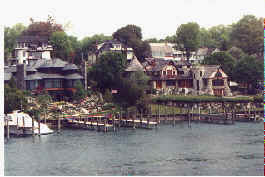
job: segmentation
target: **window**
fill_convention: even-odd
[[[23,57],[25,57],[26,52],[24,50],[23,53]]]
[[[206,88],[208,84],[208,81],[205,79],[203,79],[203,83]]]
[[[167,70],[167,75],[171,76],[172,74],[172,70]]]
[[[32,80],[34,81],[26,81],[26,86],[27,90],[33,90],[37,88],[38,86],[38,81],[36,80]]]
[[[163,71],[163,75],[166,75],[166,71]]]
[[[184,74],[184,71],[178,71],[179,76],[180,75]]]
[[[200,71],[200,77],[202,77],[202,71]]]
[[[45,80],[45,88],[62,88],[62,80],[58,79],[49,79]]]
[[[167,82],[166,80],[166,86],[176,86],[176,81],[172,80],[168,80]]]
[[[174,76],[176,74],[174,70],[173,73]]]
[[[224,81],[220,79],[217,79],[212,81],[213,86],[224,86]]]

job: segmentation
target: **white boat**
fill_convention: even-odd
[[[20,112],[17,110],[16,110],[12,112],[14,113],[8,114],[7,115],[7,116],[9,127],[10,134],[21,135],[32,135],[32,119],[28,114],[21,112]],[[46,124],[40,123],[40,134],[49,134],[55,132],[49,128]],[[38,122],[34,120],[34,134],[38,134],[39,132]]]

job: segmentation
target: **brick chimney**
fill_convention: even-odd
[[[26,85],[25,81],[26,75],[26,64],[19,64],[15,67],[17,67],[16,78],[17,83],[16,84],[18,89],[25,90],[26,90]]]

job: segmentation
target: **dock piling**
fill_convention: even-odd
[[[34,127],[34,120],[32,116],[32,136],[35,136]]]
[[[7,116],[6,119],[6,123],[7,135],[6,136],[8,141],[10,138],[10,134],[9,125],[9,121]]]

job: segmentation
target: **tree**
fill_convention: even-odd
[[[196,23],[191,22],[189,23],[180,25],[177,30],[176,33],[176,41],[180,50],[182,50],[186,52],[188,62],[192,51],[196,51],[199,46],[199,25]]]
[[[167,37],[163,40],[166,42],[172,43],[176,43],[176,35],[171,35],[173,36],[165,36]]]
[[[264,80],[263,75],[264,70],[263,69],[263,65],[264,67],[263,61],[261,61],[251,56],[245,56],[245,57],[239,60],[236,65],[233,71],[233,76],[234,80],[240,83],[247,83],[248,89],[249,92],[253,92],[254,88],[254,86],[256,86],[258,80]]]
[[[12,112],[12,111],[17,109],[21,109],[21,108],[25,110],[27,109],[27,101],[23,92],[24,91],[18,90],[20,89],[10,87],[9,84],[5,84],[4,89],[4,110],[5,114]]]
[[[103,34],[97,34],[90,37],[84,37],[86,38],[82,39],[81,44],[82,52],[84,53],[83,57],[86,58],[88,57],[88,53],[95,53],[97,49],[97,46],[96,45],[112,39],[112,36],[106,36]]]
[[[237,61],[241,59],[246,55],[242,50],[242,49],[235,47],[233,47],[229,49],[228,52],[233,58]]]
[[[18,36],[20,36],[22,32],[26,29],[26,28],[27,27],[20,23],[17,24],[10,28],[11,27],[5,27],[4,30],[4,58],[6,62],[8,58],[10,58],[12,53],[14,49],[16,44],[16,40]]]
[[[158,42],[160,41],[155,38],[152,38],[144,40],[149,43],[160,43]]]
[[[119,93],[115,94],[114,94],[113,98],[114,102],[124,108],[133,107],[135,107],[141,112],[147,109],[148,97],[145,93],[148,88],[149,88],[148,83],[149,77],[143,72],[139,71],[133,73],[127,78],[121,78],[121,79],[117,81],[116,87]]]
[[[42,36],[46,36],[51,37],[52,33],[57,32],[64,32],[63,26],[60,24],[58,24],[56,23],[54,18],[48,15],[48,17],[47,21],[42,22],[44,21],[35,22],[32,18],[30,19],[31,23],[28,27],[22,34],[25,35],[31,35],[36,36],[34,35]]]
[[[70,55],[72,51],[73,53],[73,49],[71,45],[71,42],[68,37],[66,33],[61,31],[59,31],[51,34],[50,41],[52,45],[54,50],[53,53],[53,57],[58,58],[60,58],[64,60],[70,60]]]
[[[114,86],[116,81],[119,79],[121,74],[124,70],[125,69],[127,60],[125,55],[121,53],[115,52],[108,52],[101,54],[97,61],[92,67],[88,74],[88,78],[92,79],[92,80],[96,81],[96,87],[103,93],[104,93],[106,89],[110,89]]]
[[[246,15],[241,19],[240,19],[236,24],[232,25],[231,39],[233,44],[237,47],[242,49],[246,54],[250,55],[254,54],[263,55],[264,48],[263,47],[263,33],[264,35],[263,26],[263,20],[261,19],[257,19],[255,16],[251,15]]]
[[[52,100],[51,96],[46,92],[43,92],[45,93],[40,93],[42,94],[38,95],[37,100],[40,105],[40,107],[39,111],[42,113],[44,113],[44,119],[46,123],[46,115],[48,107],[49,104]]]
[[[76,82],[74,89],[75,87],[75,91],[73,95],[73,100],[77,101],[81,101],[80,100],[86,97],[86,92],[81,82],[78,80],[77,83]]]
[[[220,25],[216,25],[218,26],[211,27],[208,32],[209,32],[210,37],[214,48],[218,48],[222,50],[222,51],[226,51],[230,47],[229,44],[230,38],[229,38],[231,31],[231,26]]]
[[[220,65],[222,69],[228,76],[228,77],[232,77],[233,76],[233,72],[235,67],[235,60],[231,55],[226,52],[217,52],[209,56],[204,59],[203,64],[216,65]]]
[[[135,56],[137,57],[140,62],[143,62],[146,57],[150,57],[151,55],[151,49],[149,43],[146,41],[142,41],[142,37],[141,28],[135,25],[128,25],[119,29],[115,32],[113,34],[113,38],[118,40],[119,41],[127,47],[131,47],[134,51]]]

